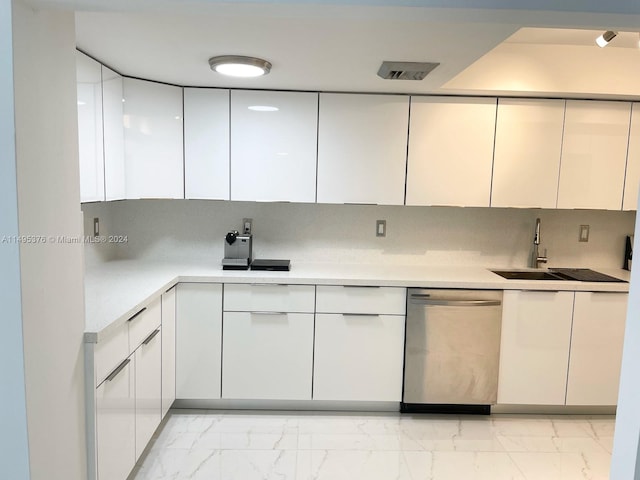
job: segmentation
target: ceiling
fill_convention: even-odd
[[[506,0],[477,0],[472,8],[440,8],[444,3],[459,6],[470,3],[462,0],[404,0],[395,2],[380,0],[309,1],[305,0],[255,0],[251,3],[242,0],[231,3],[200,0],[30,0],[37,6],[72,8],[76,10],[76,39],[79,48],[124,74],[182,85],[243,88],[406,93],[487,93],[584,96],[640,96],[640,86],[634,86],[631,77],[637,78],[635,64],[640,65],[637,33],[620,34],[605,50],[594,45],[594,38],[605,29],[633,31],[640,23],[640,11],[623,11],[628,2],[611,2],[612,14],[602,13],[598,2],[584,1],[586,12],[521,10],[528,3],[550,6],[555,2],[522,0],[516,10],[490,8],[514,3]],[[212,72],[207,63],[209,57],[223,54],[251,55],[267,59],[274,65],[269,75],[255,79],[231,79]],[[423,81],[381,80],[376,74],[382,60],[441,62]],[[597,81],[586,82],[575,73],[602,71]],[[611,80],[623,77],[629,81],[622,82]]]

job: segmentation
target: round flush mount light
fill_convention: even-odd
[[[209,64],[212,70],[218,73],[225,75],[239,77],[256,77],[268,74],[272,66],[268,61],[254,57],[227,55],[213,57],[209,59]]]

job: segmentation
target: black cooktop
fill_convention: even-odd
[[[611,282],[628,283],[624,280],[614,277],[586,268],[553,268],[548,271],[571,280],[593,282]]]

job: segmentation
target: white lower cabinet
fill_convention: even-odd
[[[162,338],[161,336],[162,350],[161,360],[162,366],[162,380],[161,384],[162,388],[162,418],[164,418],[168,412],[176,397],[176,369],[175,365],[176,361],[176,338],[175,334],[176,330],[176,287],[174,287],[162,295]]]
[[[312,379],[314,314],[308,313],[257,312],[224,312],[223,351],[222,397],[226,399],[256,399],[307,400],[311,399]]]
[[[162,413],[161,386],[161,328],[156,328],[135,351],[135,423],[136,427],[135,440],[136,460],[140,457],[150,439],[161,421]]]
[[[593,292],[576,292],[573,321],[566,401],[566,405],[616,405],[617,401],[628,296],[627,293]]]
[[[136,463],[135,438],[136,429],[135,406],[135,389],[134,360],[133,355],[121,363],[95,390],[96,420],[97,472],[98,480],[125,480]]]
[[[219,399],[221,386],[222,314],[222,285],[203,283],[181,283],[177,286],[176,299],[176,397],[180,399]]]
[[[564,405],[570,345],[574,292],[524,291],[504,291],[498,395],[498,404]]]
[[[315,333],[313,399],[318,400],[389,401],[400,402],[402,397],[402,381],[405,317],[400,315],[341,314],[317,314]]]

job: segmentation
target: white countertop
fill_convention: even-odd
[[[97,342],[106,337],[129,318],[178,282],[271,283],[331,285],[362,285],[439,288],[542,290],[599,291],[628,292],[629,283],[609,283],[566,281],[507,280],[482,267],[466,267],[342,264],[293,264],[290,272],[250,271],[223,271],[218,261],[196,265],[185,263],[165,263],[129,260],[108,262],[87,270],[85,277],[85,309],[86,315],[85,342]],[[621,269],[595,269],[601,272],[628,281],[631,273]]]

